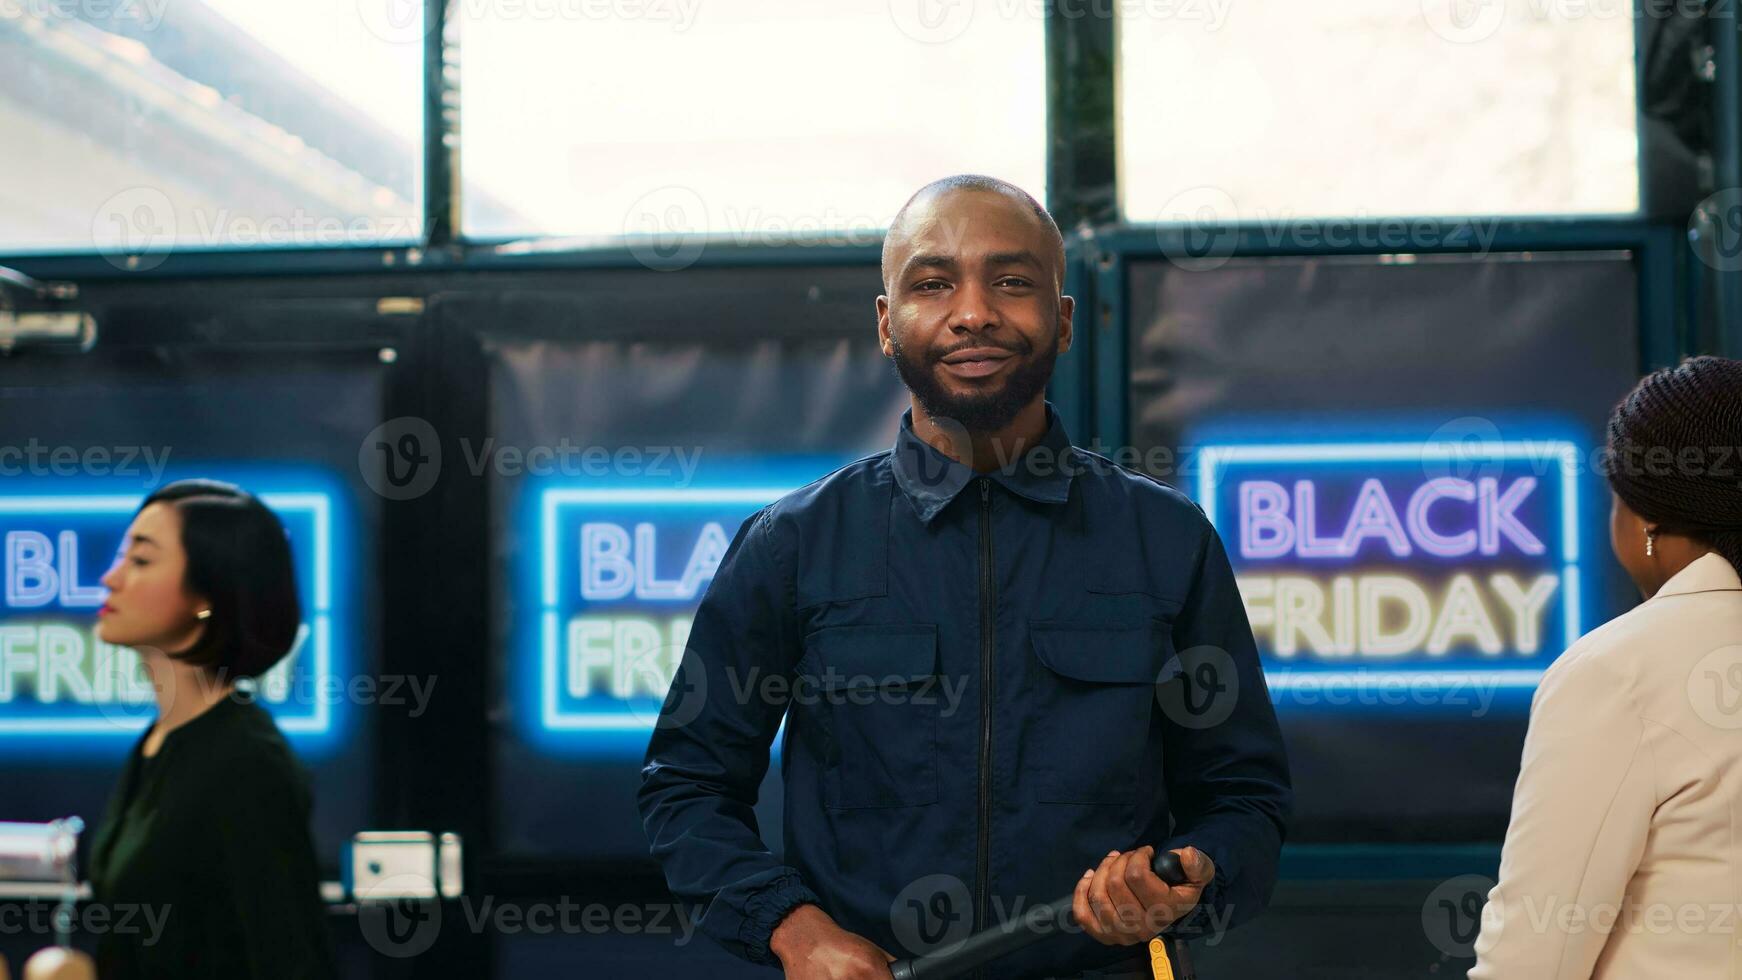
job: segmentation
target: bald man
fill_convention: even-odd
[[[1224,546],[1198,507],[1168,486],[1074,446],[1044,392],[1057,357],[1071,348],[1073,299],[1062,294],[1064,241],[1051,216],[1022,189],[987,176],[957,175],[923,187],[902,208],[885,238],[878,341],[913,397],[891,450],[852,463],[758,511],[741,525],[698,610],[684,657],[646,755],[639,803],[652,848],[675,895],[708,903],[700,928],[734,953],[799,978],[887,978],[892,957],[919,955],[1074,891],[1072,915],[1041,942],[989,964],[983,976],[1005,978],[1149,976],[1148,939],[1220,931],[1255,915],[1268,900],[1292,797],[1283,745]],[[785,863],[762,846],[752,808],[784,717]],[[1149,870],[1156,848],[1178,852],[1189,882],[1171,888]]]

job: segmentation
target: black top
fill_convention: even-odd
[[[149,729],[135,745],[92,844],[89,875],[95,902],[109,907],[109,929],[98,937],[97,958],[101,980],[225,978],[330,978],[336,973],[308,823],[311,805],[309,778],[266,711],[238,692],[166,735],[156,757],[141,754]]]

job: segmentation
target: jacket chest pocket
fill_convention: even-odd
[[[1036,672],[1035,742],[1030,751],[1036,800],[1043,802],[1125,804],[1135,803],[1149,740],[1157,685],[1181,674],[1168,626],[1159,622],[1126,629],[1032,622],[1029,631],[1037,662],[1044,668]]]
[[[928,805],[938,800],[938,728],[941,703],[937,674],[937,628],[929,624],[830,627],[807,635],[799,673],[817,701],[817,717],[830,733],[825,750],[824,801],[831,808]]]

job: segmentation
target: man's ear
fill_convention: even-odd
[[[1073,337],[1074,298],[1067,295],[1061,295],[1059,306],[1058,333],[1058,353],[1062,354],[1069,351]]]
[[[893,357],[893,347],[889,331],[889,301],[887,295],[879,295],[875,302],[878,324],[878,334],[880,349],[885,357]]]

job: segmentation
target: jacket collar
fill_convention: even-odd
[[[1652,598],[1716,590],[1733,590],[1742,589],[1742,580],[1722,555],[1716,552],[1709,552],[1683,568],[1663,584]]]
[[[896,482],[909,497],[922,521],[928,523],[978,475],[973,469],[946,456],[912,432],[912,407],[904,411],[892,453],[892,465]],[[1038,502],[1058,504],[1068,500],[1071,480],[1080,465],[1068,434],[1054,406],[1048,400],[1045,405],[1048,428],[1041,440],[1020,458],[985,474],[1011,491]]]

